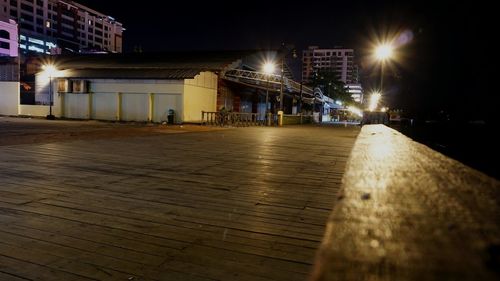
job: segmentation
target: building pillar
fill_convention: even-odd
[[[121,121],[122,102],[122,93],[117,93],[117,102],[116,119],[117,121]]]
[[[148,120],[149,122],[153,122],[154,114],[154,93],[150,93],[149,96],[149,111]]]
[[[66,97],[65,93],[61,93],[59,94],[60,96],[60,117],[63,118],[65,117],[65,95]]]
[[[88,93],[88,119],[92,119],[92,106],[93,108],[92,99],[92,93]]]

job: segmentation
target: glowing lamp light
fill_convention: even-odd
[[[275,65],[272,63],[268,62],[264,64],[263,69],[264,73],[269,74],[271,74],[275,72]]]
[[[391,45],[387,44],[384,44],[377,46],[375,50],[375,57],[379,60],[384,60],[388,59],[392,56],[393,52],[393,48]]]
[[[369,107],[368,106],[369,111],[374,111],[378,106],[379,100],[380,102],[381,94],[377,92],[375,92],[370,96],[370,100]]]
[[[362,111],[358,108],[352,106],[348,106],[347,110],[348,108],[348,112],[349,111],[354,114],[358,115],[359,117],[363,117],[363,115]]]
[[[42,68],[46,74],[50,77],[54,76],[57,72],[57,68],[53,65],[49,64],[50,65],[46,65],[42,66]]]

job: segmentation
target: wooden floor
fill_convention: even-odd
[[[325,229],[325,225],[339,187],[347,159],[359,129],[326,127],[289,127],[285,128],[245,128],[220,131],[63,142],[0,146],[0,280],[306,280]]]

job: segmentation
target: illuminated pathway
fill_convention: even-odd
[[[80,139],[71,123],[25,124],[13,130],[13,122],[0,124],[1,129],[15,139],[34,131],[41,131],[37,143],[50,131],[52,141],[45,143],[9,145],[0,145],[0,280],[202,280],[306,280],[312,268],[315,254],[325,232],[325,224],[335,201],[347,159],[359,131],[357,127],[326,127],[248,128],[206,132],[196,132],[145,136],[145,132],[135,135],[121,133],[112,138],[106,138],[106,130],[119,130],[106,124],[96,134],[89,132]],[[56,137],[59,124],[67,132],[63,138]],[[100,139],[88,139],[95,134]],[[74,136],[77,141],[67,141]]]

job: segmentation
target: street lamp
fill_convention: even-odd
[[[53,120],[56,118],[55,117],[52,113],[53,96],[52,85],[52,77],[57,73],[57,69],[54,65],[50,64],[46,65],[45,64],[42,68],[44,71],[49,77],[49,115],[48,115],[45,117],[49,120]]]
[[[390,59],[392,58],[393,54],[394,47],[390,44],[386,43],[384,43],[377,46],[374,51],[374,55],[376,60],[380,61],[381,65],[380,82],[380,91],[384,92],[383,91],[383,82],[384,70],[385,62]]]
[[[273,74],[275,70],[275,66],[274,64],[270,62],[266,62],[263,67],[263,70],[266,75],[267,80],[266,95],[266,113],[267,115],[269,109],[268,105],[269,97],[270,77],[272,73]]]
[[[391,58],[393,52],[393,48],[392,45],[388,44],[380,44],[382,45],[377,46],[375,50],[375,56],[377,59],[382,61]]]

